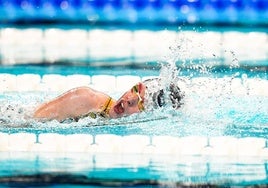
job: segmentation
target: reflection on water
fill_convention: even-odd
[[[33,153],[22,153],[18,152],[12,158],[4,153],[0,159],[5,161],[0,168],[0,185],[19,186],[33,186],[64,185],[111,186],[117,186],[121,187],[138,186],[177,187],[181,185],[192,186],[194,185],[199,186],[203,185],[228,186],[235,185],[240,186],[267,184],[267,161],[254,157],[242,157],[244,158],[231,157],[181,156],[153,155],[132,155],[102,154],[94,155],[79,153],[60,154],[44,153],[37,155]]]

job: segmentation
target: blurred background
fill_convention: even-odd
[[[156,25],[172,25],[184,23],[186,24],[205,25],[209,24],[220,25],[267,25],[268,12],[267,14],[268,4],[266,0],[0,0],[1,10],[1,15],[0,19],[2,24],[45,24],[61,23],[74,24],[97,25],[108,25],[133,24],[141,26]]]
[[[0,72],[12,71],[17,74],[22,73],[30,73],[42,70],[30,70],[30,65],[51,64],[58,65],[93,66],[136,66],[156,66],[158,61],[166,60],[175,53],[181,53],[181,57],[173,58],[179,66],[185,66],[187,61],[193,64],[206,62],[206,64],[221,65],[228,65],[238,59],[241,65],[263,66],[266,62],[268,55],[267,45],[268,5],[267,0],[0,0],[0,61],[2,65]],[[28,72],[23,72],[20,66],[16,72],[16,65],[24,65],[28,64]],[[184,43],[184,51],[178,50],[174,53],[174,46]],[[84,73],[81,68],[79,73]],[[173,52],[169,49],[173,46]]]

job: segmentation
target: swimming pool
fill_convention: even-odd
[[[1,105],[0,149],[1,153],[0,181],[1,185],[14,186],[60,186],[64,185],[75,186],[172,186],[211,185],[229,186],[267,185],[267,128],[268,122],[267,35],[261,28],[254,31],[228,30],[193,31],[185,29],[179,30],[104,30],[64,29],[59,27],[39,30],[41,28],[25,29],[5,28],[1,30],[2,65],[0,69]],[[87,85],[108,93],[117,99],[132,84],[144,79],[157,76],[170,77],[169,67],[177,65],[178,69],[179,85],[185,93],[184,106],[175,112],[172,107],[122,118],[117,120],[99,120],[86,118],[78,122],[59,123],[55,121],[44,123],[36,122],[26,117],[35,106],[73,87]],[[64,37],[76,36],[80,36],[72,43],[65,41]],[[37,36],[28,42],[19,40],[32,35]],[[74,50],[78,45],[81,50]]]

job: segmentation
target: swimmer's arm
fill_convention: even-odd
[[[95,112],[99,111],[102,107],[103,103],[109,98],[109,96],[101,92],[92,89],[88,87],[80,87],[71,90],[52,100],[48,102],[43,104],[39,107],[38,107],[34,113],[34,118],[37,119],[47,120],[51,120],[55,119],[59,121],[62,121],[68,118],[76,118],[86,114],[90,112]]]

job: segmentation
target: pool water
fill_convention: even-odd
[[[55,64],[13,64],[3,63],[0,69],[1,85],[3,90],[0,94],[0,152],[0,184],[4,186],[85,186],[162,186],[166,187],[214,185],[219,186],[240,186],[267,185],[267,158],[268,154],[267,145],[268,106],[267,55],[263,58],[262,54],[256,54],[257,60],[248,55],[243,59],[245,52],[236,54],[229,50],[223,50],[213,45],[214,52],[205,57],[205,50],[193,51],[194,47],[189,39],[183,37],[176,40],[176,44],[170,48],[170,54],[162,62],[150,61],[149,63],[138,58],[121,65],[113,60],[114,66],[110,66],[111,61],[103,66],[96,66],[87,62],[74,65],[67,61],[60,61]],[[52,121],[44,123],[36,121],[30,118],[34,108],[41,103],[46,101],[79,84],[89,85],[104,91],[116,99],[134,83],[150,77],[161,76],[168,80],[174,73],[178,79],[178,85],[185,94],[182,107],[176,110],[169,106],[149,112],[144,112],[114,120],[92,119],[88,118],[82,119],[77,122],[62,122]],[[108,59],[100,59],[101,63]]]
[[[86,118],[76,122],[59,123],[55,121],[46,123],[45,124],[36,122],[28,118],[31,114],[32,110],[39,104],[59,95],[62,92],[43,92],[39,91],[31,92],[8,92],[0,95],[1,105],[1,116],[2,126],[0,129],[4,132],[16,132],[22,128],[28,131],[37,132],[51,128],[54,132],[75,133],[75,132],[97,134],[103,133],[105,134],[128,135],[134,134],[151,135],[188,136],[194,135],[203,136],[230,136],[241,137],[250,136],[267,138],[266,126],[268,122],[267,116],[268,110],[268,98],[264,95],[266,91],[265,86],[266,80],[259,78],[254,78],[253,73],[251,78],[238,78],[227,77],[222,78],[204,77],[194,77],[189,79],[188,77],[180,77],[179,85],[185,93],[182,107],[176,111],[169,107],[158,109],[151,112],[145,112],[116,120],[108,120]],[[117,99],[123,92],[110,91],[109,94]],[[139,70],[131,70],[138,74]],[[12,127],[17,127],[13,131]],[[150,71],[146,74],[149,75]]]
[[[180,157],[160,155],[161,156],[139,155],[111,155],[107,154],[95,155],[84,154],[80,153],[63,155],[52,153],[41,153],[36,159],[36,154],[14,153],[17,157],[12,157],[12,161],[8,156],[1,156],[1,160],[6,161],[0,169],[11,169],[1,173],[1,185],[24,186],[34,185],[43,186],[71,185],[76,186],[130,186],[164,186],[173,187],[181,185],[201,185],[241,186],[267,184],[266,168],[267,162],[258,158],[250,157],[242,159],[227,157],[216,157],[188,156]]]
[[[32,109],[41,102],[57,96],[60,92],[35,91],[5,92],[1,94],[1,126],[2,140],[9,135],[17,142],[21,141],[22,150],[9,141],[11,148],[1,152],[0,184],[10,186],[52,186],[68,185],[77,186],[164,186],[173,187],[183,185],[216,185],[225,186],[234,185],[241,186],[267,184],[267,158],[265,152],[260,150],[265,149],[267,140],[268,110],[268,98],[265,94],[266,90],[263,86],[267,82],[265,70],[261,74],[247,73],[235,77],[229,72],[230,76],[220,76],[221,73],[211,73],[207,76],[195,76],[189,77],[183,70],[180,74],[179,86],[185,92],[184,105],[176,111],[169,107],[122,118],[117,120],[83,119],[78,122],[71,122],[59,123],[55,121],[44,123],[40,123],[27,118],[25,114],[30,114]],[[89,144],[99,149],[75,150],[73,148],[86,144],[81,139],[86,135],[93,136]],[[29,146],[30,140],[24,142],[20,139],[33,138],[37,144],[46,142],[46,147],[36,150]],[[160,70],[150,71],[135,69],[128,69],[135,74],[140,75],[139,71],[146,76],[154,75]],[[67,136],[64,140],[65,144],[62,149],[53,148],[55,144],[59,147],[61,135]],[[120,96],[121,92],[111,90],[109,94],[116,98]],[[73,144],[65,139],[73,137],[78,137]],[[107,138],[108,144],[102,142],[103,138]],[[139,145],[146,146],[146,150],[139,148]],[[181,141],[172,143],[177,137]],[[99,74],[93,67],[94,74]],[[123,147],[121,139],[126,143]],[[215,148],[215,142],[220,148]],[[168,148],[166,143],[173,146]],[[51,144],[53,149],[47,147]],[[20,138],[22,133],[25,137]],[[246,147],[254,146],[250,149]],[[183,143],[187,144],[184,148]],[[117,76],[120,77],[120,71]],[[202,150],[197,149],[200,146]],[[190,151],[187,147],[191,147]]]

